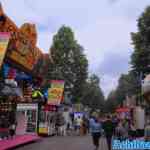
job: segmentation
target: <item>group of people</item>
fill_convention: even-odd
[[[78,135],[78,136],[82,135],[86,135],[89,131],[89,119],[87,117],[83,116],[77,116],[75,117],[73,113],[69,113],[66,109],[65,111],[61,112],[63,111],[57,112],[57,113],[54,120],[55,124],[56,135],[64,136],[69,135]]]
[[[90,119],[90,130],[92,135],[93,141],[94,147],[95,145],[95,150],[98,150],[99,146],[100,137],[105,136],[107,141],[108,149],[111,150],[112,144],[112,139],[123,140],[130,139],[128,140],[133,140],[137,138],[138,136],[137,131],[133,122],[129,119],[123,119],[123,120],[116,117],[112,117],[108,115],[106,118],[92,117]],[[145,140],[146,140],[150,141],[150,122],[149,120],[145,127]]]
[[[75,118],[74,117],[73,126],[76,134],[77,132],[77,135],[87,135],[85,134],[89,133],[89,119],[85,116],[81,116],[83,117],[79,116]]]

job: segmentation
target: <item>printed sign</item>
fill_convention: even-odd
[[[5,32],[0,32],[0,69],[3,63],[4,58],[6,53],[7,47],[9,42],[10,34]]]
[[[64,81],[60,80],[52,80],[51,83],[51,87],[48,91],[48,104],[55,105],[59,105],[61,102],[63,94],[64,88]]]

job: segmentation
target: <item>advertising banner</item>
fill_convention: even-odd
[[[52,80],[51,83],[51,87],[48,91],[48,104],[53,105],[59,105],[61,102],[63,96],[64,88],[64,81],[62,80]]]
[[[0,32],[0,70],[3,63],[4,58],[6,53],[7,47],[9,42],[10,34],[5,32]]]

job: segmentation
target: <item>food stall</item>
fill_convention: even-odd
[[[117,116],[118,118],[122,119],[129,118],[127,119],[131,118],[130,109],[126,107],[121,107],[116,109]]]
[[[39,135],[48,135],[46,136],[54,135],[55,133],[55,115],[57,110],[57,106],[53,105],[45,105],[41,107],[39,115],[39,132],[38,130]]]
[[[51,135],[55,134],[55,119],[56,113],[59,107],[61,102],[62,102],[62,100],[64,89],[64,81],[62,80],[52,80],[50,83],[50,87],[47,92],[47,103],[45,105],[41,106],[40,112],[39,115],[40,116],[39,119],[39,134],[44,135]]]

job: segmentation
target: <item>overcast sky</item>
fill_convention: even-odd
[[[101,79],[101,84],[102,88],[106,95],[113,89],[117,86],[117,81],[121,73],[126,73],[129,68],[130,56],[133,50],[130,37],[130,32],[134,32],[137,30],[136,26],[137,22],[136,21],[138,17],[143,11],[146,6],[150,5],[150,0],[0,0],[2,2],[4,9],[8,16],[14,20],[18,26],[26,22],[31,22],[37,24],[38,34],[38,46],[46,52],[47,52],[52,42],[52,37],[62,25],[66,25],[71,27],[74,30],[76,38],[81,45],[85,48],[85,52],[89,60],[90,65],[89,69],[90,73],[96,73]]]

